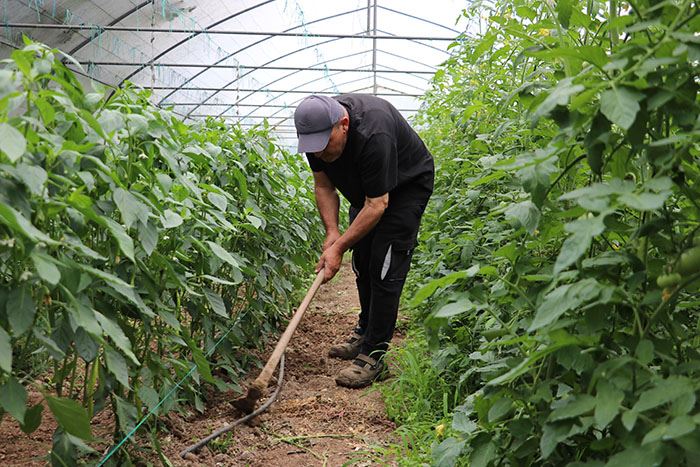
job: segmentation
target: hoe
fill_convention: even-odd
[[[239,424],[248,421],[266,409],[275,399],[281,387],[281,381],[283,377],[283,367],[281,365],[277,390],[265,404],[256,411],[255,406],[267,387],[274,371],[280,361],[297,326],[324,279],[324,270],[322,269],[318,274],[299,307],[293,316],[262,371],[250,386],[246,395],[232,402],[234,406],[246,415],[235,421],[222,427],[203,439],[181,451],[180,456],[184,458],[192,453],[198,452],[203,446],[232,429]]]
[[[245,414],[249,414],[253,412],[256,404],[267,387],[275,369],[277,366],[297,326],[310,303],[324,279],[324,270],[321,269],[316,278],[277,344],[272,354],[260,374],[250,386],[246,395],[234,401],[233,405]]]

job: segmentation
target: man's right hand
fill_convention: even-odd
[[[334,244],[341,235],[339,231],[335,230],[335,231],[328,232],[327,231],[325,240],[323,244],[322,251],[324,252],[330,247]]]

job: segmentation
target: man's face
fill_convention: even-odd
[[[341,156],[347,141],[347,134],[349,126],[349,118],[346,114],[333,128],[327,146],[320,152],[314,153],[314,156],[327,163],[333,162]]]

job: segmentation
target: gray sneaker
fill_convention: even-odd
[[[328,354],[330,357],[348,360],[355,358],[359,355],[361,345],[364,341],[364,336],[357,333],[358,332],[353,332],[346,342],[334,345],[330,348]]]
[[[371,385],[374,381],[384,379],[387,375],[386,368],[382,359],[377,360],[364,354],[359,354],[352,364],[340,371],[336,377],[336,381],[337,385],[349,388],[362,388]]]

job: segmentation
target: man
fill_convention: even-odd
[[[388,102],[375,96],[359,94],[347,94],[334,97],[311,95],[304,99],[295,110],[295,124],[299,140],[298,151],[305,153],[314,176],[316,203],[327,233],[316,271],[324,269],[326,282],[339,271],[343,253],[352,247],[352,261],[361,307],[358,325],[347,341],[333,346],[329,352],[330,356],[354,361],[337,375],[336,382],[341,386],[357,388],[369,385],[384,372],[383,357],[394,332],[401,292],[408,272],[421,218],[433,188],[434,169],[432,157],[420,138],[395,108]],[[350,202],[350,227],[341,235],[338,224],[339,198],[336,189]]]

